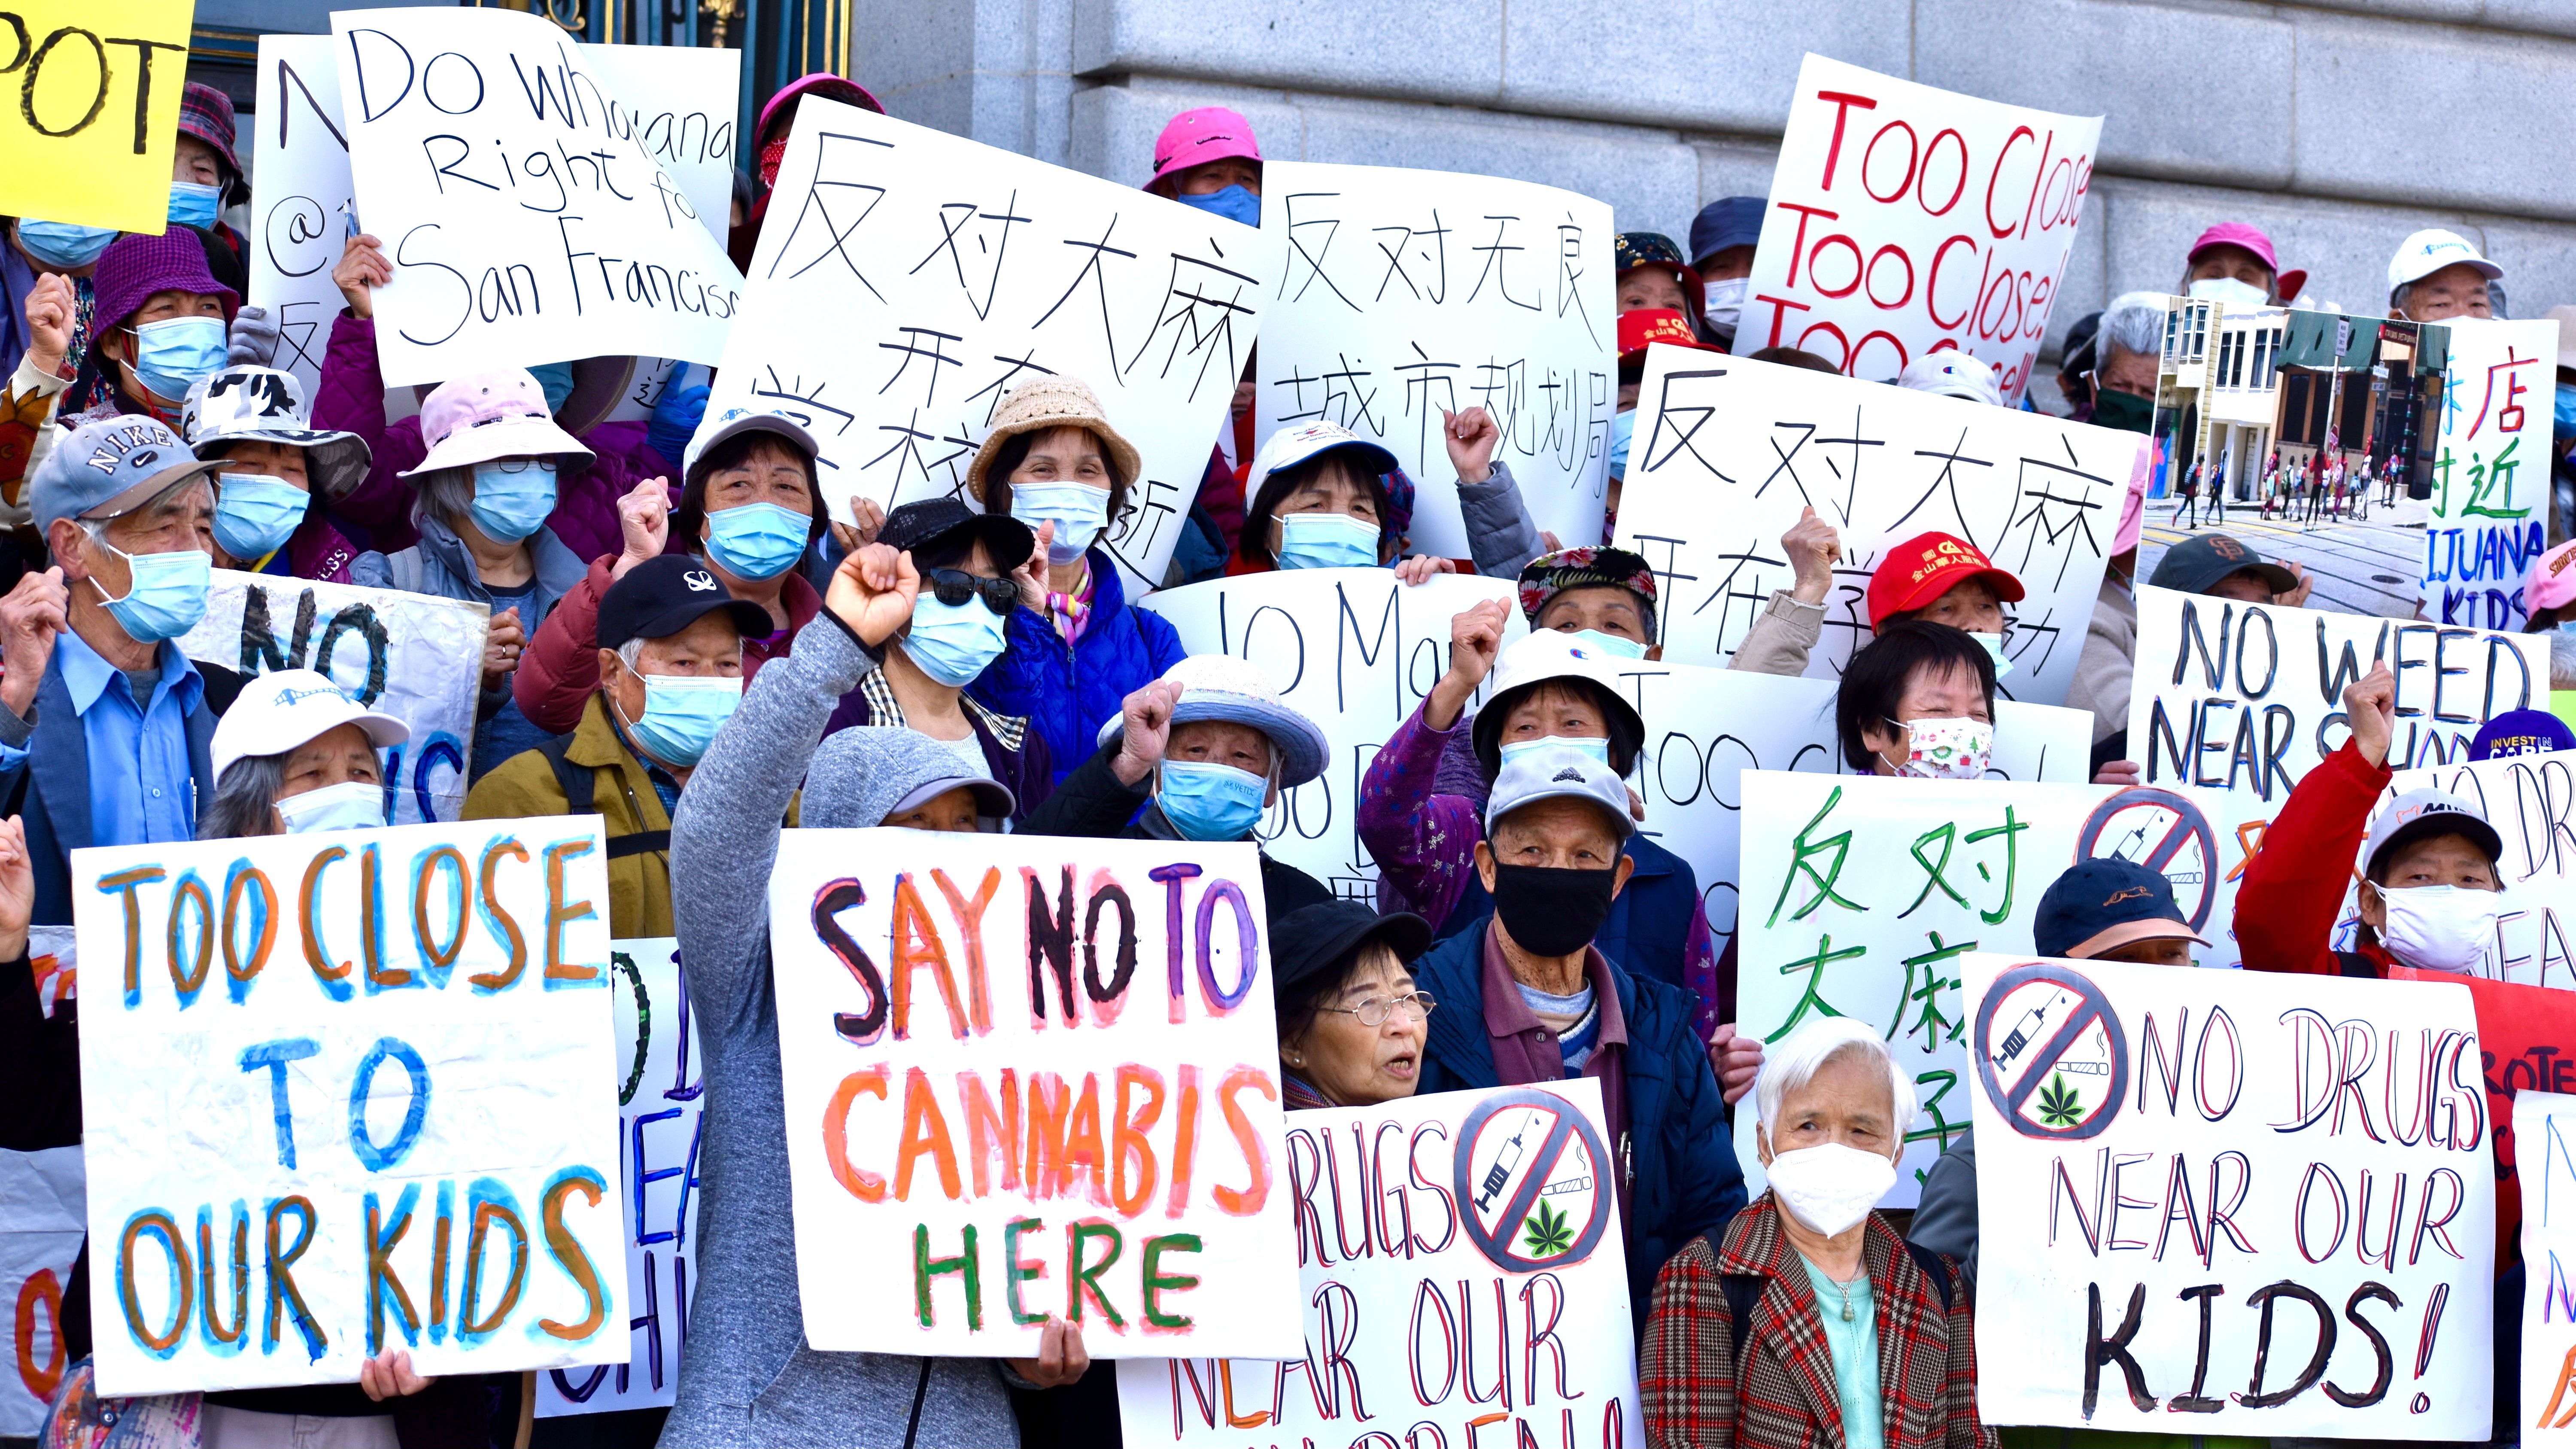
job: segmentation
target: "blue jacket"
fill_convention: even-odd
[[[1048,619],[1022,606],[1008,619],[1006,650],[968,688],[969,695],[999,715],[1026,717],[1046,742],[1054,764],[1053,785],[1096,752],[1100,726],[1119,715],[1126,695],[1161,676],[1186,655],[1173,626],[1157,614],[1127,605],[1122,577],[1110,555],[1096,547],[1087,554],[1094,586],[1093,613],[1077,645],[1067,646]]]
[[[1636,862],[1629,881],[1614,900],[1610,913],[1592,942],[1603,954],[1626,971],[1686,990],[1685,968],[1692,915],[1699,896],[1695,873],[1689,863],[1641,833],[1631,836],[1624,851]],[[1459,900],[1439,929],[1443,939],[1480,930],[1493,913],[1493,904],[1478,875],[1470,870]]]
[[[1626,1138],[1610,1145],[1623,1171],[1632,1315],[1641,1336],[1657,1274],[1667,1259],[1700,1234],[1719,1229],[1748,1202],[1718,1083],[1693,1025],[1695,998],[1678,987],[1631,974],[1613,958],[1610,967],[1629,1039],[1624,1055],[1628,1126]],[[1484,931],[1456,933],[1412,964],[1414,982],[1442,1005],[1427,1021],[1427,1046],[1418,1089],[1422,1094],[1501,1086],[1482,1006]]]

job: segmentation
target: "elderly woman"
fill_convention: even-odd
[[[1757,1089],[1757,1144],[1769,1189],[1733,1220],[1720,1243],[1702,1235],[1668,1259],[1657,1278],[1639,1362],[1640,1402],[1649,1443],[1661,1449],[1708,1444],[1760,1449],[1830,1443],[1891,1449],[1964,1449],[1997,1443],[1978,1418],[1970,1295],[1948,1258],[1910,1245],[1873,1208],[1892,1186],[1918,1097],[1876,1030],[1846,1018],[1823,1018],[1792,1034],[1764,1065]],[[1832,1384],[1834,1405],[1817,1406],[1810,1384]],[[1882,1362],[1903,1366],[1893,1381],[1881,1376]]]
[[[1285,1106],[1290,1110],[1371,1105],[1412,1095],[1419,1083],[1432,996],[1416,984],[1408,968],[1431,945],[1431,927],[1420,917],[1402,912],[1383,915],[1357,902],[1334,901],[1303,907],[1276,920],[1270,932]]]
[[[291,372],[256,366],[230,366],[190,389],[180,431],[200,461],[221,461],[212,526],[221,568],[346,584],[359,551],[330,523],[326,507],[362,482],[371,463],[367,444],[353,433],[311,429],[301,381]]]
[[[199,840],[382,827],[388,810],[378,750],[405,743],[409,726],[393,716],[364,708],[324,675],[306,668],[265,673],[249,681],[216,727],[209,748],[216,789],[199,822]]]

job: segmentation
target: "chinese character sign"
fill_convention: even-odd
[[[1309,420],[1329,420],[1388,447],[1418,486],[1411,536],[1416,550],[1460,559],[1471,556],[1442,434],[1443,413],[1484,406],[1502,431],[1494,457],[1510,467],[1534,523],[1572,545],[1600,538],[1610,428],[1617,406],[1613,217],[1607,204],[1569,191],[1517,180],[1411,169],[1274,161],[1265,168],[1262,230],[1285,250],[1262,335],[1257,413],[1260,436]]]
[[[1913,358],[1953,346],[1995,367],[2006,403],[2023,396],[2071,250],[2103,119],[2070,117],[1960,95],[1808,54],[1798,75],[1735,349],[1741,354],[1783,344],[1816,353],[1856,378],[1892,381]]]
[[[357,227],[354,190],[331,37],[320,35],[261,34],[248,148],[260,183],[253,202],[247,302],[267,309],[280,331],[270,365],[296,374],[308,399],[319,397],[319,377],[334,320],[345,302],[331,274]]]
[[[2555,320],[2515,321],[2460,318],[2446,322],[2449,346],[2422,576],[2426,616],[2444,624],[2517,631],[2527,616],[2524,592],[2531,568],[2547,544],[2546,522],[2553,464],[2552,427],[2559,331]]]
[[[159,235],[166,230],[174,168],[173,153],[192,36],[193,0],[19,0],[7,13],[15,57],[6,69],[9,103],[0,107],[0,195],[0,215],[88,225]]]

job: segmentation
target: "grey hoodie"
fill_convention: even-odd
[[[859,728],[842,731],[816,750],[834,704],[877,662],[826,612],[800,630],[790,653],[767,664],[694,773],[674,821],[672,855],[674,911],[701,1048],[705,1089],[698,1256],[712,1266],[696,1290],[675,1404],[659,1442],[664,1446],[859,1445],[1017,1445],[1018,1432],[998,1361],[813,1351],[804,1342],[794,1247],[776,1000],[772,985],[766,883],[777,857],[783,812],[813,763],[800,820],[815,827],[871,826],[915,787],[955,774],[953,757],[912,730]],[[906,1287],[889,1276],[854,1290],[899,1303]]]

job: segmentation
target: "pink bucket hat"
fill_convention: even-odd
[[[2302,289],[2308,274],[2303,268],[2284,271],[2278,265],[2273,244],[2265,233],[2250,225],[2237,222],[2224,222],[2209,227],[2194,243],[2187,256],[2187,266],[2195,265],[2206,251],[2218,245],[2232,245],[2251,253],[2275,274],[2277,293],[2284,304],[2294,300]]]
[[[2561,608],[2576,602],[2576,541],[2545,552],[2535,563],[2526,588],[2526,609],[2533,614],[2545,609]]]
[[[1243,115],[1224,107],[1206,107],[1183,112],[1166,124],[1155,145],[1152,173],[1142,189],[1152,191],[1157,184],[1190,168],[1229,158],[1262,159],[1252,127]]]
[[[555,456],[577,467],[590,464],[595,455],[553,421],[541,386],[526,369],[507,367],[462,375],[438,386],[423,403],[420,414],[421,430],[429,451],[419,464],[397,476],[415,478],[433,471],[510,457]]]
[[[2151,470],[2154,439],[2141,436],[2135,453],[2130,480],[2124,498],[2123,509],[2109,554],[2115,556],[2137,549],[2142,534],[2144,503]]]

